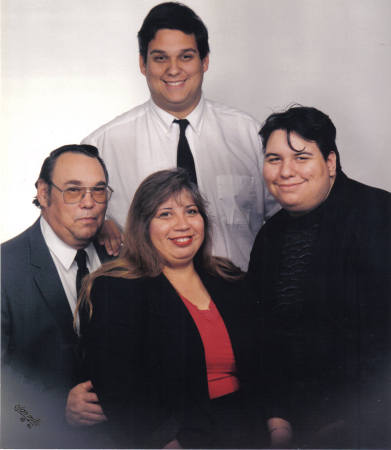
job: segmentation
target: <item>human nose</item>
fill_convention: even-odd
[[[83,194],[81,199],[80,202],[80,206],[86,208],[91,208],[95,205],[95,201],[92,194],[92,190],[87,188]]]
[[[167,70],[168,74],[171,76],[176,76],[180,71],[181,70],[179,62],[174,58],[173,58],[169,60],[169,64]]]
[[[293,176],[294,176],[294,166],[292,161],[290,160],[283,160],[281,163],[280,176],[284,178],[289,178]]]
[[[176,215],[175,229],[180,230],[185,230],[189,228],[190,226],[188,221],[188,217],[183,213],[181,213]]]

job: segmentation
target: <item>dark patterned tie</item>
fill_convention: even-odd
[[[82,281],[82,280],[85,276],[89,274],[89,271],[87,267],[86,262],[87,255],[85,250],[83,249],[78,249],[75,258],[78,267],[76,279],[76,292],[78,297],[80,292]]]
[[[186,128],[189,124],[188,120],[184,119],[179,120],[175,118],[174,122],[179,124],[180,130],[177,153],[177,166],[186,169],[189,175],[192,182],[197,184],[197,178],[195,168],[194,160],[185,133]]]

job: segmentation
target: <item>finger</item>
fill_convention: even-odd
[[[99,400],[95,393],[89,393],[89,394],[83,396],[83,398],[79,399],[83,402],[84,406],[82,409],[87,408],[87,405],[90,405],[91,407],[95,407],[98,405],[100,408]]]
[[[80,383],[78,386],[82,389],[86,391],[91,391],[93,388],[92,382],[91,380],[87,380],[87,381]]]
[[[98,404],[99,402],[99,400],[96,394],[92,392],[87,392],[89,393],[85,393],[79,400],[84,403],[87,404],[92,404],[90,405]]]
[[[104,246],[105,244],[106,251],[109,255],[113,255],[113,250],[111,246],[111,243],[110,238],[106,237],[104,241]]]
[[[107,421],[107,418],[102,418],[104,419],[94,420],[90,420],[82,419],[77,422],[79,425],[88,426],[92,426],[97,424],[100,423]]]
[[[106,420],[106,416],[102,413],[97,413],[84,411],[83,413],[79,415],[79,419],[82,420],[86,420],[101,421]]]
[[[118,256],[120,252],[122,242],[120,236],[116,236],[111,238],[111,246],[113,250],[113,254],[114,256]]]

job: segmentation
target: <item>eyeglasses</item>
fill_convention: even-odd
[[[104,185],[100,186],[89,187],[75,186],[69,187],[63,190],[61,189],[52,182],[49,183],[62,193],[64,203],[69,204],[75,204],[80,202],[85,196],[90,191],[91,195],[95,202],[100,203],[105,203],[109,201],[114,190],[109,186]]]

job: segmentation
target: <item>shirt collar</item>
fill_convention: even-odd
[[[46,243],[51,252],[54,254],[66,270],[69,270],[76,256],[77,250],[70,246],[60,239],[46,220],[41,215],[40,222],[41,230]],[[93,257],[94,247],[92,242],[84,249],[86,252],[88,261],[93,261]]]
[[[205,101],[203,93],[199,102],[195,109],[185,118],[189,121],[189,124],[197,134],[199,134],[201,126],[204,108],[205,106]],[[171,128],[176,117],[159,107],[151,98],[150,100],[151,108],[158,120],[165,130],[168,133]]]

